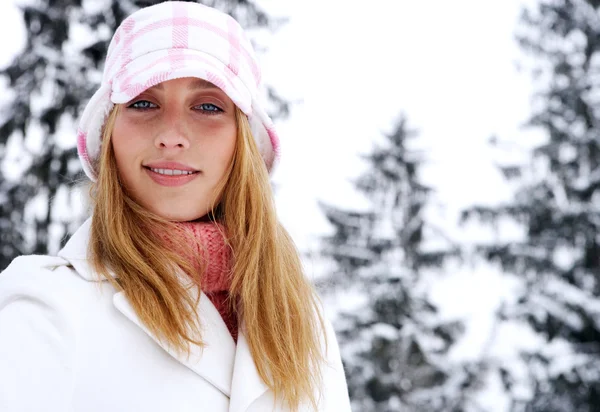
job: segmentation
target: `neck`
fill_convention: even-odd
[[[177,225],[184,234],[193,244],[197,245],[195,252],[200,256],[203,263],[202,267],[196,267],[200,277],[202,290],[206,292],[223,291],[228,291],[231,283],[230,273],[231,265],[231,253],[230,248],[225,241],[225,229],[221,224],[208,220],[197,220],[188,222],[178,222]]]

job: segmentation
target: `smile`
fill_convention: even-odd
[[[175,176],[182,175],[187,175],[192,174],[198,172],[182,170],[170,169],[165,169],[149,168],[149,170],[162,175],[171,175]]]
[[[177,169],[168,169],[144,167],[144,168],[151,179],[156,183],[162,186],[174,187],[183,185],[194,180],[203,173],[200,171],[193,171]]]

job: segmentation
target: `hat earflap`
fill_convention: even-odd
[[[77,139],[78,141],[78,154],[82,162],[83,169],[90,179],[95,182],[97,179],[98,171],[94,169],[93,161],[97,161],[99,157],[101,147],[102,131],[107,118],[114,106],[110,99],[111,87],[109,84],[103,84],[94,94],[86,106],[81,118]]]
[[[275,155],[272,149],[271,144],[270,138],[266,128],[262,120],[256,115],[248,115],[249,122],[251,131],[257,145],[259,152],[264,160],[268,170],[270,172],[274,163]]]

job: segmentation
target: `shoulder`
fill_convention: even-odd
[[[323,335],[321,339],[323,351],[326,362],[328,368],[332,368],[338,372],[336,373],[343,372],[340,350],[336,332],[332,323],[328,317],[323,316],[323,327],[324,325]]]
[[[317,319],[322,321],[320,332],[321,343],[325,354],[329,357],[335,359],[339,357],[339,347],[335,329],[331,320],[331,317],[326,308],[324,302],[319,299],[318,298],[316,308],[316,315]]]
[[[15,258],[6,269],[0,272],[0,281],[6,281],[6,279],[12,279],[16,280],[19,276],[34,275],[34,276],[45,271],[51,271],[59,267],[68,265],[68,263],[65,259],[58,257],[46,255],[23,255]]]
[[[67,308],[80,302],[87,290],[93,289],[90,283],[84,279],[70,266],[68,261],[60,257],[44,255],[28,255],[15,258],[7,268],[0,273],[0,309],[11,301],[27,299],[41,300],[49,304]]]
[[[4,336],[0,343],[0,349],[12,342],[16,348],[22,339],[32,339],[30,346],[37,348],[53,341],[58,347],[60,343],[71,344],[76,331],[91,308],[92,302],[96,301],[100,289],[95,287],[96,283],[87,281],[79,275],[67,261],[59,257],[35,255],[17,257],[0,275],[0,334]]]
[[[324,357],[325,362],[321,370],[322,376],[322,385],[319,391],[319,410],[326,411],[350,411],[350,402],[345,371],[342,361],[338,341],[335,330],[324,307],[319,305],[320,316],[323,321],[323,334],[321,339]]]
[[[85,313],[81,309],[89,295],[87,291],[93,288],[71,268],[64,259],[50,256],[23,256],[15,259],[0,275],[0,360],[0,410],[68,410],[70,388],[73,384],[74,357],[76,352],[77,330]]]

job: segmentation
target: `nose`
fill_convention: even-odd
[[[190,147],[190,140],[189,140],[184,119],[179,115],[172,112],[169,116],[164,116],[160,129],[155,138],[155,146],[160,149],[171,149],[175,148],[182,149],[186,149]]]
[[[156,142],[156,146],[163,149],[176,148],[185,148],[189,147],[188,141],[181,136],[176,134],[164,134],[159,138],[158,138]]]
[[[182,148],[189,148],[189,141],[184,134],[177,130],[172,128],[166,128],[160,133],[159,133],[155,140],[155,144],[157,148],[161,149]]]

